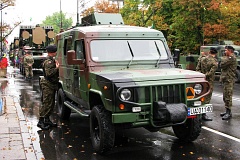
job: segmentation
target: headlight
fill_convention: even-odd
[[[126,101],[130,99],[131,97],[131,91],[128,89],[123,89],[120,93],[120,95],[121,99]]]
[[[195,84],[194,88],[195,94],[197,94],[198,95],[202,93],[202,85],[200,84]]]

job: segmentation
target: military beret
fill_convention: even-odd
[[[235,49],[231,46],[225,46],[225,49],[230,49],[234,51]]]
[[[52,53],[56,52],[57,50],[57,46],[55,45],[50,45],[46,47],[47,52]]]
[[[213,54],[217,54],[217,52],[216,48],[212,47],[210,49],[210,53]]]

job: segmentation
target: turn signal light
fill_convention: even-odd
[[[88,84],[88,89],[92,88],[91,87],[91,84]]]
[[[203,97],[199,99],[201,100],[199,101],[204,102],[205,100],[205,98]]]
[[[124,110],[125,108],[124,104],[119,104],[119,108],[120,110]]]

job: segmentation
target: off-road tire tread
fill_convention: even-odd
[[[71,109],[64,105],[64,101],[66,100],[66,97],[62,89],[63,88],[60,88],[57,93],[58,93],[57,96],[57,109],[59,117],[64,120],[68,120],[70,117],[71,113]],[[59,102],[59,96],[61,96],[61,102]],[[62,106],[59,106],[60,105]]]
[[[175,126],[172,127],[175,134],[181,141],[186,142],[191,142],[197,139],[200,134],[201,130],[201,120],[199,115],[198,117],[191,119],[187,119],[187,120],[184,124]]]
[[[107,111],[103,106],[99,105],[98,106],[94,106],[94,107],[92,110],[90,118],[90,129],[92,144],[95,151],[100,154],[103,154],[109,151],[113,148],[115,139],[115,130],[111,120],[111,112]],[[98,127],[102,127],[101,129],[103,134],[103,138],[100,138],[100,142],[97,143],[99,144],[95,144],[95,140],[96,141],[93,133],[92,132],[92,124],[91,122],[93,117],[91,116],[95,116],[97,119],[97,116],[99,116],[100,120],[100,126]],[[96,115],[97,113],[98,115]]]

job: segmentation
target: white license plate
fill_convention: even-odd
[[[188,108],[188,116],[200,114],[211,112],[213,112],[213,108],[212,104],[208,104],[202,107],[200,107]]]

